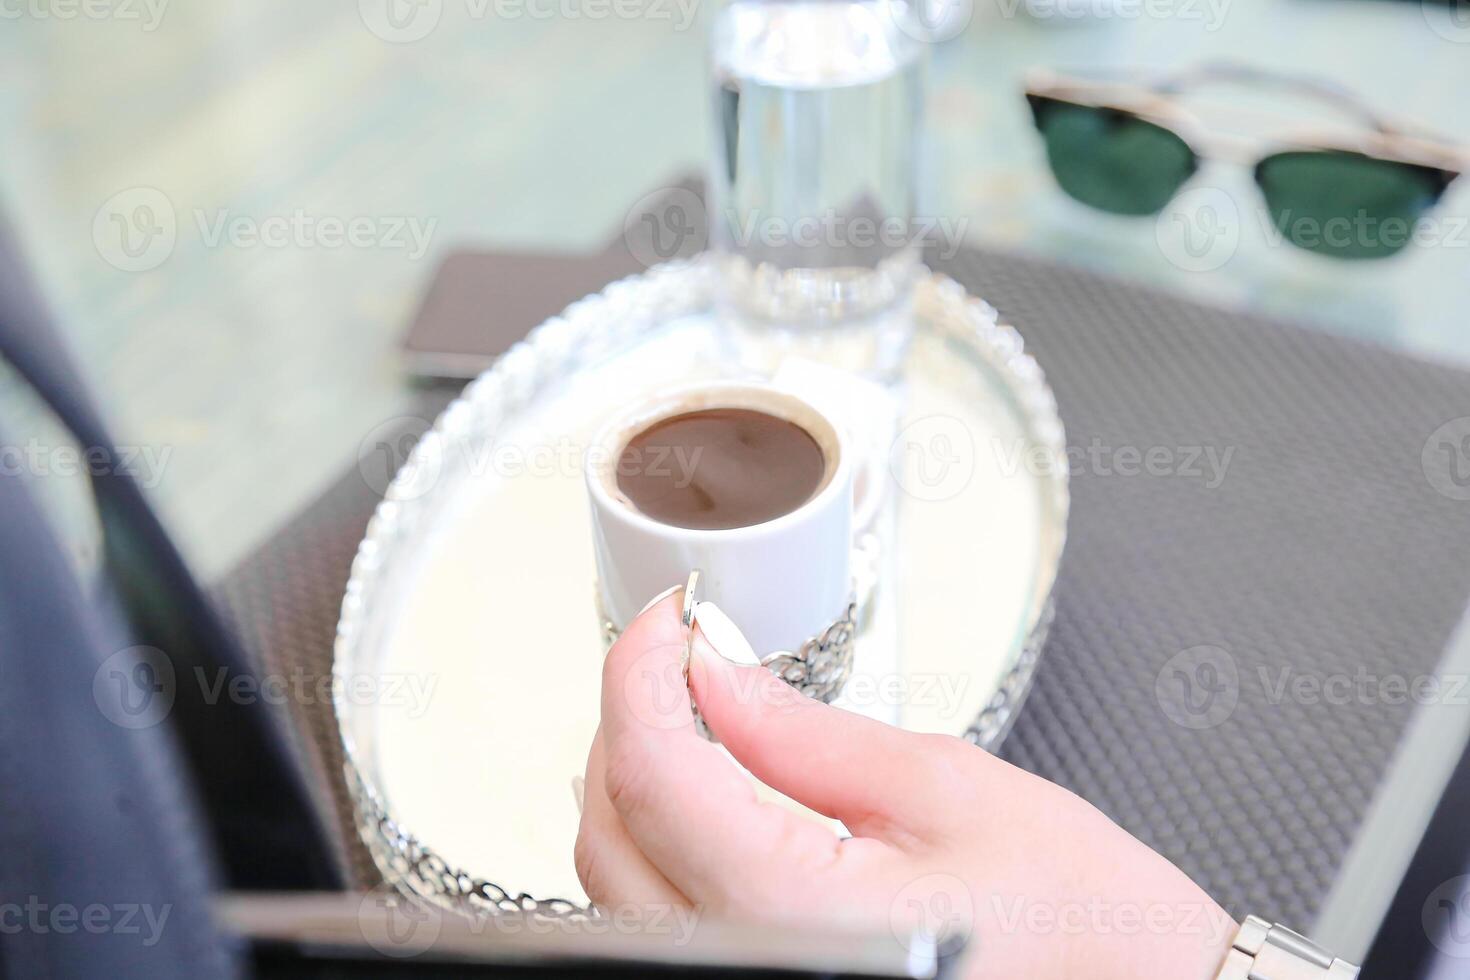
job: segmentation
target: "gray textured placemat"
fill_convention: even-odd
[[[996,305],[1021,331],[1053,382],[1074,452],[1071,532],[1058,590],[1057,620],[1033,692],[1002,754],[1080,793],[1184,869],[1232,910],[1309,924],[1331,884],[1414,706],[1361,678],[1415,678],[1432,672],[1470,592],[1470,504],[1457,499],[1448,456],[1428,440],[1445,422],[1470,414],[1470,375],[1307,331],[1226,312],[1035,260],[967,250],[941,268]],[[275,670],[328,671],[334,625],[351,557],[375,501],[368,482],[356,470],[223,582],[220,593],[244,636]],[[302,715],[351,835],[330,708],[318,705]],[[445,396],[429,393],[426,414]],[[359,848],[358,871],[372,875]]]
[[[316,696],[331,673],[336,626],[352,561],[374,510],[390,478],[389,467],[402,464],[413,441],[457,393],[457,388],[437,386],[420,390],[416,408],[397,420],[399,431],[389,431],[389,423],[374,431],[384,444],[396,447],[390,455],[369,454],[220,582],[214,592],[224,614],[267,674],[290,679],[289,691],[313,691],[311,698],[291,698],[300,755],[315,772],[324,797],[334,808],[341,842],[354,880],[361,887],[371,887],[381,879],[356,830],[352,802],[347,792],[335,713],[329,701]]]
[[[1226,312],[1037,262],[971,252],[947,270],[1015,321],[1054,385],[1074,453],[1073,505],[1054,630],[1027,707],[1003,750],[1006,758],[1079,792],[1187,872],[1231,908],[1309,927],[1332,882],[1415,705],[1399,702],[1391,677],[1410,681],[1433,672],[1470,594],[1470,504],[1435,489],[1454,487],[1438,438],[1425,463],[1425,447],[1441,425],[1470,413],[1470,375],[1310,331]],[[1119,475],[1125,449],[1154,455],[1158,475]],[[1194,449],[1229,462],[1217,487],[1207,463],[1196,477],[1185,466]]]

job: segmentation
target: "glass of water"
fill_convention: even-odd
[[[902,28],[899,4],[886,0],[732,0],[721,11],[712,30],[711,71],[714,102],[714,139],[709,186],[711,244],[721,268],[719,298],[722,313],[742,327],[785,333],[788,340],[824,342],[823,359],[830,361],[832,343],[853,342],[849,367],[867,368],[881,346],[898,341],[921,257],[914,233],[927,46]]]

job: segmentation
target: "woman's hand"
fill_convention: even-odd
[[[653,606],[628,627],[605,660],[601,725],[589,756],[575,866],[592,901],[614,907],[694,906],[706,915],[785,924],[892,931],[901,942],[915,930],[969,934],[971,975],[984,978],[1212,980],[1235,934],[1234,922],[1187,877],[1079,798],[953,737],[910,734],[804,697],[762,668],[739,667],[721,658],[697,629],[688,683],[707,723],[730,753],[761,782],[848,827],[851,839],[775,804],[758,802],[749,778],[695,731],[681,666],[684,639],[677,593]]]

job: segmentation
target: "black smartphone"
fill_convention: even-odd
[[[600,290],[612,281],[646,271],[649,263],[674,257],[647,240],[649,236],[677,232],[682,256],[701,247],[705,240],[702,181],[690,175],[675,175],[659,190],[644,196],[610,237],[603,250],[591,253],[526,252],[506,250],[462,250],[449,254],[440,264],[401,346],[409,371],[424,378],[461,380],[476,377],[531,330],[582,297]]]

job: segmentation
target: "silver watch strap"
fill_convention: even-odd
[[[1359,968],[1330,954],[1302,936],[1279,925],[1273,925],[1255,916],[1249,916],[1244,922],[1216,980],[1352,980],[1358,976]]]

